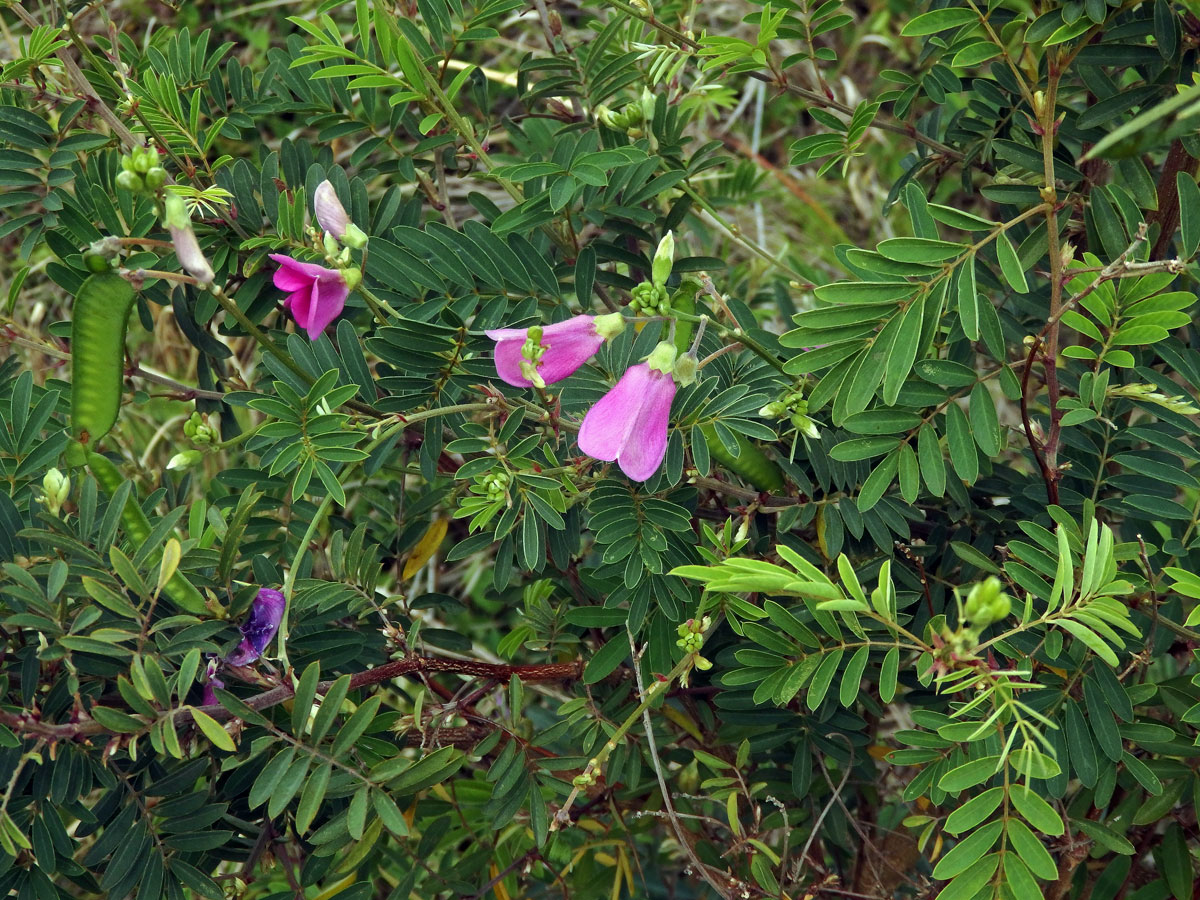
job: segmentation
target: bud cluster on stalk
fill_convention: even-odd
[[[159,165],[158,152],[152,147],[135,147],[130,153],[122,156],[120,160],[121,170],[116,177],[115,182],[118,188],[136,194],[157,192],[166,183],[167,171]]]

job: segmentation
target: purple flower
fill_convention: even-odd
[[[617,461],[624,474],[634,480],[643,481],[655,474],[665,456],[670,408],[677,388],[671,371],[675,355],[674,347],[666,341],[659,344],[646,362],[629,367],[616,385],[588,411],[583,420],[578,437],[579,449],[587,455],[603,461]]]
[[[218,677],[218,672],[223,662],[221,658],[210,654],[207,658],[205,677],[203,688],[201,705],[208,706],[216,704],[215,689],[223,689],[225,685],[224,681]]]
[[[306,330],[311,340],[317,340],[328,325],[342,312],[349,290],[344,272],[326,268],[316,264],[299,262],[281,254],[271,254],[269,258],[280,265],[274,276],[274,285],[289,294],[284,304],[301,328]]]
[[[624,329],[624,319],[619,313],[600,316],[581,315],[547,326],[535,326],[529,329],[497,329],[486,331],[487,336],[496,342],[494,357],[498,376],[506,383],[519,387],[544,386],[567,378],[596,353],[606,339],[616,336]]]
[[[234,666],[244,666],[254,662],[261,656],[277,632],[286,606],[286,601],[282,593],[277,590],[262,588],[252,605],[249,618],[241,625],[242,641],[224,660],[228,664]]]

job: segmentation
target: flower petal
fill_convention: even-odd
[[[504,329],[508,332],[515,332],[515,337],[507,338],[498,340],[494,349],[494,360],[498,375],[503,382],[519,387],[531,387],[532,383],[522,374],[521,365],[523,360],[522,351],[525,339],[525,331],[517,329]],[[489,332],[489,338],[494,333]]]
[[[644,481],[655,475],[663,460],[667,446],[670,408],[676,391],[675,381],[669,374],[651,371],[650,382],[632,429],[618,456],[618,463],[623,473],[632,480]]]
[[[577,329],[571,332],[555,334],[543,333],[542,344],[547,348],[542,358],[538,370],[544,381],[548,384],[563,380],[572,374],[596,353],[604,343],[604,339],[593,331],[588,332]]]
[[[313,283],[312,304],[306,329],[311,340],[317,340],[334,319],[342,313],[349,290],[340,278],[335,281],[321,279]]]
[[[306,286],[314,280],[331,276],[339,277],[337,272],[314,263],[305,263],[297,261],[288,256],[280,254],[272,254],[268,257],[281,267],[274,272],[273,280],[276,287],[284,291],[294,291]]]
[[[240,666],[247,665],[260,657],[278,630],[286,605],[286,600],[281,592],[272,589],[262,588],[252,605],[249,618],[241,626],[243,639],[231,654],[225,660],[229,665]]]
[[[651,388],[650,382],[651,374],[648,364],[643,363],[629,367],[616,385],[607,393],[588,411],[583,420],[578,437],[578,446],[583,453],[596,459],[607,461],[616,460],[621,453],[639,417],[641,405]]]

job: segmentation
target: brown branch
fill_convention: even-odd
[[[569,680],[581,678],[583,662],[522,665],[497,664],[437,657],[412,657],[395,661],[355,674],[351,679],[351,690],[418,673],[430,674],[443,673],[458,674],[507,682],[514,674],[527,683]],[[76,721],[58,724],[43,722],[28,712],[14,713],[0,709],[0,722],[17,732],[55,740],[66,740],[109,733],[108,729],[90,717],[82,714]],[[284,702],[295,696],[291,683],[284,683],[243,701],[253,710],[261,711]],[[238,717],[219,705],[207,705],[199,708],[217,721],[227,721]],[[192,722],[191,709],[185,708],[174,714],[173,721],[178,728]],[[317,694],[324,695],[334,685],[334,680],[325,680],[317,685]]]
[[[1189,155],[1184,147],[1182,140],[1177,138],[1172,144],[1164,162],[1157,188],[1159,203],[1158,208],[1150,217],[1151,224],[1159,224],[1160,230],[1151,252],[1151,258],[1163,256],[1169,248],[1180,221],[1180,210],[1177,183],[1177,174],[1183,172],[1195,177],[1200,161]]]

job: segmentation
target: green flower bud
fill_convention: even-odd
[[[56,468],[51,467],[45,474],[42,482],[43,492],[43,506],[52,515],[57,516],[63,504],[69,496],[71,484],[69,477]]]
[[[136,148],[133,153],[132,163],[133,169],[136,173],[143,175],[147,173],[156,161],[156,155],[151,150],[148,154],[145,148]]]
[[[654,255],[652,265],[652,279],[654,284],[659,287],[664,286],[671,273],[674,259],[675,247],[673,232],[668,231],[666,235],[661,239]]]
[[[166,466],[167,470],[178,471],[185,471],[199,464],[203,459],[203,454],[200,450],[190,449],[181,452],[172,457]]]
[[[152,166],[146,173],[144,177],[144,181],[147,188],[153,191],[159,189],[165,184],[167,176],[167,171],[160,166]]]
[[[776,419],[782,417],[787,411],[785,404],[779,401],[772,401],[760,409],[758,414],[762,417],[772,419]]]
[[[801,433],[813,439],[819,439],[819,430],[815,422],[807,416],[799,413],[792,415],[790,420],[793,426]]]
[[[121,171],[116,177],[115,182],[118,188],[134,193],[143,193],[145,185],[141,177],[132,171]]]
[[[344,282],[348,290],[353,291],[361,284],[362,278],[362,273],[360,269],[356,268],[349,268],[341,271]]]

